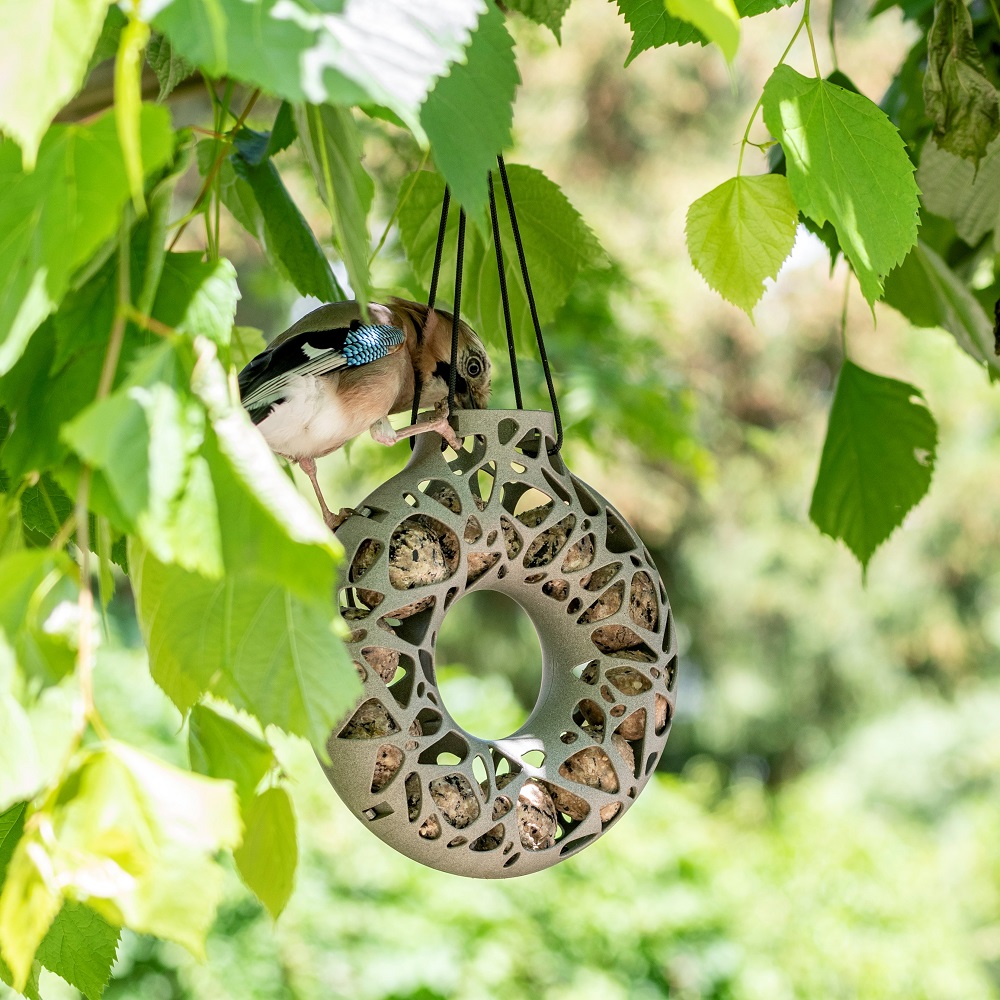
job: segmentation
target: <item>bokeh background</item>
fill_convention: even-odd
[[[204,964],[177,947],[125,932],[110,1000],[314,1000],[506,1000],[519,997],[702,1000],[885,998],[973,1000],[1000,996],[1000,520],[997,514],[1000,419],[986,376],[941,332],[912,329],[888,307],[871,310],[819,243],[805,235],[751,322],[707,289],[687,260],[683,232],[687,205],[733,173],[749,111],[801,15],[795,8],[744,21],[740,55],[731,71],[716,50],[691,46],[646,52],[624,69],[630,38],[612,3],[574,0],[559,47],[545,30],[514,22],[522,78],[510,161],[537,165],[560,184],[607,249],[612,266],[581,278],[558,322],[546,331],[566,414],[568,464],[607,495],[640,530],[664,575],[677,623],[682,655],[677,717],[659,773],[621,823],[582,854],[542,874],[496,883],[473,882],[421,868],[373,838],[338,802],[306,744],[287,739],[278,744],[297,810],[301,843],[296,892],[276,926],[233,874]],[[930,494],[875,557],[865,582],[851,555],[811,526],[806,513],[842,351],[841,320],[846,303],[847,352],[866,367],[920,385],[940,425],[938,460]],[[460,601],[443,631],[438,659],[446,702],[466,728],[494,736],[523,722],[538,692],[540,652],[528,619],[503,598],[484,593]],[[129,592],[118,589],[98,667],[98,703],[112,730],[170,760],[186,755],[183,721],[145,672]],[[840,2],[834,16],[837,64],[877,100],[913,38],[893,10],[870,21],[862,4]],[[238,321],[274,335],[308,308],[231,226],[223,249],[236,263],[244,295]],[[405,462],[408,452],[361,442],[319,464],[330,503],[349,505]],[[372,240],[387,226],[400,180],[422,160],[409,138],[368,122],[365,163],[381,182]],[[374,272],[379,286],[420,297],[391,228]],[[284,154],[290,187],[320,234],[324,216],[292,154]],[[835,67],[826,32],[828,6],[817,0],[812,10],[825,72]],[[206,119],[208,103],[194,99],[173,108],[180,120]],[[57,1000],[77,994],[46,972],[42,995]],[[511,394],[498,349],[496,402],[509,406]],[[545,403],[537,367],[528,366],[529,399]],[[765,171],[764,158],[750,148],[744,169]],[[796,49],[791,63],[805,70],[809,55]]]

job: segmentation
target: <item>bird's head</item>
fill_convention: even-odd
[[[394,298],[390,302],[394,314],[405,316],[416,331],[422,331],[422,335],[412,349],[415,365],[420,371],[424,383],[421,399],[422,405],[431,404],[447,397],[451,368],[450,364],[453,318],[452,314],[442,310],[435,310],[429,314],[426,305]],[[463,320],[458,325],[458,349],[455,405],[462,409],[483,409],[487,407],[491,389],[492,368],[488,353],[480,338]]]

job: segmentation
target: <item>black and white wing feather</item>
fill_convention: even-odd
[[[290,386],[302,377],[327,375],[338,370],[368,364],[385,357],[404,342],[406,333],[400,328],[385,324],[362,324],[356,321],[349,326],[298,333],[280,340],[257,356],[239,373],[238,380],[242,403],[249,412],[254,423],[259,424],[268,416],[274,407],[284,402]]]

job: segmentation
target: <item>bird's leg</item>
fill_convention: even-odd
[[[304,457],[297,460],[300,467],[309,479],[313,487],[321,509],[324,521],[331,530],[336,531],[355,511],[346,508],[342,509],[339,514],[334,514],[328,507],[318,482],[315,459],[309,457]]]
[[[435,419],[416,423],[395,431],[385,416],[370,427],[370,434],[376,442],[389,446],[396,444],[400,440],[430,431],[440,434],[455,451],[461,450],[461,441],[456,435],[449,422],[449,412],[446,404],[442,407],[437,407]]]

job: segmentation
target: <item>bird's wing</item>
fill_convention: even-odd
[[[280,340],[257,356],[239,373],[238,380],[243,405],[255,417],[258,410],[262,420],[273,405],[282,401],[291,382],[300,376],[322,376],[344,368],[351,368],[367,364],[385,357],[404,343],[404,331],[392,325],[354,323],[349,327],[302,332]]]

